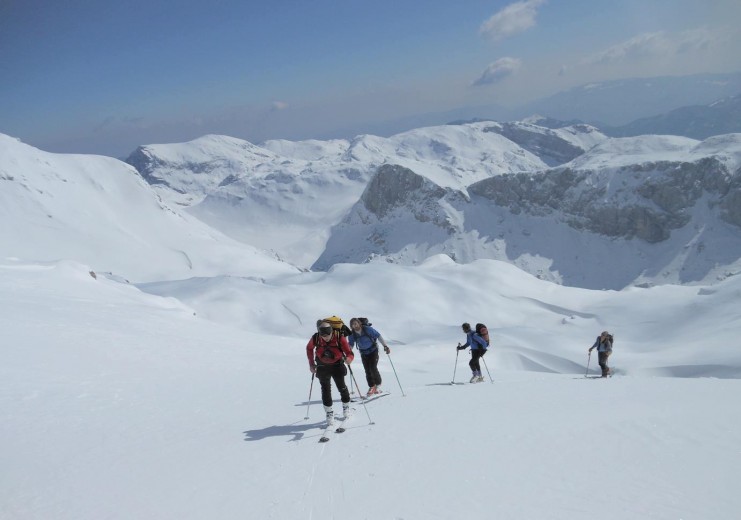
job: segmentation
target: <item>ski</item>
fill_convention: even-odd
[[[330,439],[327,435],[330,429],[333,425],[333,423],[331,424],[327,424],[322,433],[322,435],[319,440],[319,443],[324,443],[329,441]]]
[[[351,399],[351,402],[356,403],[367,403],[390,394],[390,392],[379,392],[381,393],[373,394],[370,396],[353,399]]]
[[[324,429],[322,435],[319,440],[320,443],[325,443],[331,440],[328,434],[329,430],[335,425],[334,421],[332,424],[328,424]],[[343,425],[338,425],[333,431],[338,434],[343,433],[347,430]],[[343,418],[335,419],[343,422],[349,419],[352,415],[352,410],[348,415],[341,417]]]
[[[344,426],[345,422],[350,418],[351,418],[354,412],[354,408],[349,408],[347,412],[347,415],[343,415],[342,420],[341,418],[342,424],[335,429],[335,433],[343,433],[347,430]]]

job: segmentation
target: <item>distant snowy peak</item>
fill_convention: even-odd
[[[741,134],[728,134],[712,137],[700,142],[690,138],[667,135],[649,135],[634,137],[610,139],[596,146],[567,165],[575,169],[590,169],[613,168],[660,162],[696,162],[708,158],[713,158],[724,164],[730,173],[741,167]]]
[[[570,161],[579,156],[599,143],[604,141],[608,138],[596,128],[585,124],[580,124],[561,127],[554,129],[525,122],[512,122],[508,123],[491,123],[484,128],[484,132],[496,132],[529,151],[541,159],[549,166],[556,166]]]
[[[563,128],[569,126],[585,125],[584,121],[576,120],[564,121],[550,117],[534,114],[534,115],[521,119],[520,122],[527,124],[553,129]]]
[[[338,139],[325,141],[317,140],[290,141],[288,140],[269,140],[259,144],[263,148],[269,150],[278,155],[283,157],[309,161],[317,161],[329,159],[341,160],[350,146],[350,141]]]
[[[279,163],[282,159],[278,154],[246,141],[226,136],[208,135],[189,142],[181,143],[149,145],[138,147],[125,161],[135,167],[148,182],[154,186],[164,186],[181,195],[176,201],[181,204],[188,205],[201,200],[210,191],[243,175],[258,174],[262,165]]]

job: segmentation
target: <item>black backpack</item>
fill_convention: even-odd
[[[483,323],[477,323],[475,327],[475,329],[476,333],[480,335],[485,341],[487,346],[491,345],[490,344],[488,329]]]

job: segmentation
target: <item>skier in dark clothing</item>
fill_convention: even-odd
[[[608,365],[608,359],[612,352],[613,336],[607,331],[603,331],[597,338],[594,344],[589,349],[589,353],[596,348],[598,352],[598,362],[601,368],[602,373],[601,377],[606,378],[610,373],[610,369]]]
[[[340,393],[343,409],[343,416],[347,416],[349,412],[350,394],[344,380],[347,370],[344,363],[350,364],[353,360],[354,356],[345,337],[340,335],[328,322],[322,322],[318,324],[317,331],[307,343],[306,350],[311,372],[316,374],[321,386],[322,398],[328,425],[332,425],[334,417],[332,404],[331,381],[332,379]]]
[[[351,318],[350,323],[352,334],[347,338],[351,347],[357,345],[365,371],[367,383],[369,387],[367,397],[380,392],[380,387],[382,379],[378,369],[379,354],[377,344],[380,341],[384,348],[385,353],[389,354],[390,350],[381,334],[374,328],[369,323],[363,324],[360,318]]]
[[[488,347],[486,340],[477,333],[471,329],[470,323],[462,323],[462,331],[467,335],[465,344],[458,343],[457,350],[463,350],[470,346],[472,357],[469,364],[473,374],[470,380],[471,383],[482,382],[484,381],[481,371],[479,360],[485,354]]]

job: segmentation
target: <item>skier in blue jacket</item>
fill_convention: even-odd
[[[386,354],[390,354],[390,350],[381,334],[364,319],[357,318],[353,318],[349,321],[352,332],[347,338],[351,348],[357,345],[361,355],[361,360],[365,370],[366,380],[369,387],[367,397],[380,392],[380,387],[382,379],[378,369],[379,354],[377,344],[380,341],[384,348]]]
[[[472,357],[469,364],[473,374],[470,380],[470,383],[482,382],[484,381],[481,371],[479,360],[486,352],[488,347],[485,339],[480,335],[471,329],[470,323],[463,323],[462,326],[463,331],[466,335],[466,343],[462,345],[459,343],[456,350],[463,350],[470,346]]]

